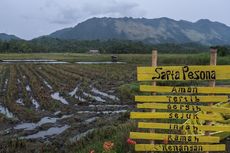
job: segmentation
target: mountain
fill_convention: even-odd
[[[189,43],[187,42],[199,43],[207,45],[230,44],[230,28],[224,24],[217,22],[213,22],[209,20],[205,19],[198,20],[197,22],[191,22],[183,20],[177,21],[172,19],[166,18],[149,19],[143,18],[105,18],[92,18],[85,21],[79,24],[72,28],[68,28],[54,32],[48,36],[50,37],[69,40],[69,39],[84,40],[97,40],[95,39],[104,40],[113,39],[141,41],[154,44],[161,43]]]
[[[15,40],[20,40],[20,38],[14,35],[9,35],[4,33],[0,33],[0,40],[4,41]]]

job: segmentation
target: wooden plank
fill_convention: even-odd
[[[157,58],[158,60],[157,56],[158,58],[157,54],[157,50],[153,50],[152,53],[152,66],[157,66]],[[156,81],[152,81],[152,86],[156,86]],[[154,129],[150,129],[150,133],[155,133],[155,130]],[[157,110],[153,109],[152,108],[151,112],[155,112]],[[153,139],[150,143],[153,144],[155,143]],[[153,92],[152,95],[156,95],[156,92]]]
[[[130,114],[130,118],[133,119],[184,119],[199,120],[203,120],[220,121],[224,121],[225,119],[219,114],[211,114],[193,113],[185,113],[167,112],[158,112],[154,113],[150,112],[131,112]]]
[[[219,143],[220,139],[219,137],[208,136],[196,135],[183,135],[169,134],[153,133],[135,132],[130,132],[130,138],[135,139],[153,140],[167,140],[169,142],[183,142],[188,143],[186,142],[203,143]]]
[[[230,88],[226,87],[194,87],[190,86],[192,87],[173,86],[158,86],[144,85],[140,85],[140,91],[149,92],[166,93],[184,94],[230,94]]]
[[[208,66],[166,66],[146,67],[138,67],[137,70],[137,77],[138,81],[165,81],[169,80],[170,81],[180,81],[185,80],[183,81],[190,80],[226,80],[230,79],[230,69],[230,65],[212,66],[210,66],[206,65]]]
[[[214,102],[227,102],[228,100],[228,96],[197,96],[189,95],[191,96],[180,95],[172,96],[174,95],[169,95],[167,96],[135,96],[135,101],[138,102],[172,102],[176,103],[183,102],[207,102],[205,103]]]
[[[145,103],[141,104],[137,104],[137,108],[148,109],[154,109],[152,108],[156,109],[171,110],[178,110],[198,112],[198,111],[213,112],[226,114],[230,114],[230,108],[221,107],[213,106],[203,106],[197,105],[181,104],[170,104],[172,103],[168,104],[156,103]]]
[[[219,152],[222,151],[226,151],[226,146],[225,144],[221,144],[205,145],[167,145],[161,144],[157,145],[147,144],[136,144],[135,147],[135,151],[152,151],[169,152],[198,152],[211,151],[215,151]]]
[[[230,132],[230,126],[223,125],[223,126],[218,125],[220,126],[215,125],[211,126],[213,125],[202,125],[186,124],[180,124],[164,123],[157,123],[143,122],[139,122],[138,124],[138,128],[155,129],[160,129],[177,130],[183,130],[188,131],[186,130],[197,131],[219,131]]]

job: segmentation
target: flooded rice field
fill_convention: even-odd
[[[123,95],[121,88],[123,84],[131,82],[135,79],[135,72],[130,71],[136,67],[131,67],[124,69],[125,65],[110,65],[66,64],[44,64],[48,62],[58,62],[56,61],[36,60],[38,61],[25,60],[26,64],[18,63],[23,61],[13,60],[5,60],[0,65],[0,125],[0,142],[6,142],[10,139],[15,139],[27,141],[44,142],[52,142],[61,139],[69,143],[75,143],[96,129],[107,125],[107,124],[117,122],[135,106],[132,100]],[[18,64],[8,64],[13,62]],[[34,61],[36,64],[29,63]]]
[[[75,62],[78,64],[126,64],[126,62],[114,62],[108,61],[104,61],[102,62]]]
[[[38,59],[22,60],[17,60],[13,59],[15,60],[7,59],[9,60],[2,60],[1,59],[0,64],[67,64],[70,62],[62,61],[54,60]],[[100,62],[74,62],[77,64],[86,64],[90,65],[95,64],[126,64],[126,62],[115,62],[107,61],[104,61]]]
[[[3,60],[2,59],[1,64],[11,64],[22,63],[27,64],[25,63],[30,64],[64,64],[68,63],[68,62],[53,60],[38,59],[34,59],[30,60]]]

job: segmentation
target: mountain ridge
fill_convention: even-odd
[[[22,39],[14,35],[10,35],[5,33],[0,33],[0,40],[4,41],[15,40],[19,40]]]
[[[230,44],[230,27],[222,23],[218,22],[214,22],[207,19],[201,19],[195,22],[192,22],[184,20],[179,20],[179,21],[172,19],[166,17],[153,19],[123,17],[125,18],[114,18],[108,17],[98,18],[94,17],[80,23],[73,27],[59,30],[48,35],[48,37],[63,39],[68,40],[74,39],[79,40],[106,40],[110,39],[129,40],[134,40],[141,41],[154,44],[161,43],[186,43],[190,42],[199,43],[207,45],[226,44]]]

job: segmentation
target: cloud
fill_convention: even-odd
[[[112,17],[116,17],[133,16],[131,17],[140,16],[144,16],[145,12],[141,9],[137,3],[132,2],[128,2],[113,0],[107,0],[95,1],[93,2],[88,0],[85,1],[80,3],[73,3],[70,5],[67,4],[63,6],[56,3],[55,3],[51,5],[50,3],[46,5],[46,9],[52,9],[54,13],[55,14],[51,17],[47,18],[48,19],[50,23],[57,24],[61,24],[65,25],[69,24],[73,24],[91,17],[102,17],[107,16]]]
[[[178,20],[182,19],[190,21],[197,21],[198,19],[205,18],[215,21],[223,22],[229,26],[230,24],[229,16],[228,18],[230,1],[226,0],[216,1],[218,0],[208,0],[204,1],[196,0],[189,1],[183,0],[0,0],[0,32],[15,34],[22,38],[30,39],[38,36],[45,35],[54,31],[75,25],[87,19],[94,17],[125,17],[123,16],[142,18],[140,17],[151,18],[167,17]]]

